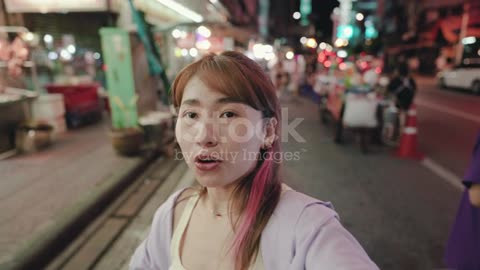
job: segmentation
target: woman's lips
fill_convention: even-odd
[[[203,162],[196,160],[198,161],[195,161],[196,168],[202,171],[210,171],[214,170],[218,168],[221,162],[222,161],[217,160],[210,162]]]

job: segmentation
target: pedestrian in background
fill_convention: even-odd
[[[463,194],[456,218],[447,246],[445,254],[445,262],[447,267],[458,270],[476,270],[480,269],[480,132],[476,141],[470,166],[465,175],[463,183],[466,188]]]
[[[211,54],[188,66],[179,73],[172,86],[173,102],[179,112],[176,127],[176,137],[187,163],[201,187],[184,189],[174,193],[156,212],[150,232],[146,239],[137,249],[131,260],[130,269],[144,269],[177,270],[192,269],[278,270],[287,269],[296,270],[331,269],[341,270],[354,269],[378,269],[352,235],[345,230],[328,204],[295,191],[281,183],[279,172],[282,161],[280,157],[281,110],[274,86],[267,76],[255,62],[238,52],[225,52],[219,55]],[[236,127],[240,128],[242,134],[252,134],[248,139],[227,135]]]
[[[398,108],[399,112],[399,116],[400,134],[404,133],[403,132],[403,128],[405,124],[406,120],[406,115],[410,107],[413,103],[417,88],[415,80],[409,75],[409,69],[407,63],[400,63],[396,71],[396,74],[387,87],[388,92],[395,96],[396,107]]]
[[[290,75],[286,70],[283,62],[279,60],[279,61],[275,66],[273,70],[273,75],[274,75],[273,79],[277,92],[277,96],[281,98],[283,97],[287,97],[289,93],[289,89],[288,89],[290,82]]]

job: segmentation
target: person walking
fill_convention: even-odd
[[[274,85],[255,62],[238,52],[224,52],[218,55],[210,54],[188,66],[179,73],[172,86],[173,103],[179,112],[175,133],[186,162],[194,174],[199,186],[188,188],[175,192],[156,211],[149,235],[136,250],[131,259],[130,269],[191,270],[199,269],[272,270],[354,269],[363,270],[378,269],[357,241],[340,223],[337,214],[329,204],[296,191],[283,184],[279,173],[281,162],[280,138],[281,132],[281,109]]]
[[[274,74],[274,82],[277,92],[277,96],[282,99],[284,99],[288,97],[289,93],[289,88],[291,76],[290,75],[286,70],[282,61],[279,61],[275,66],[273,70]]]

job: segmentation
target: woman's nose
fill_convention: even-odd
[[[198,126],[197,133],[195,136],[195,142],[201,146],[204,147],[213,147],[217,145],[218,143],[218,135],[216,131],[216,125],[210,121],[204,121],[206,122],[202,122],[198,123]]]

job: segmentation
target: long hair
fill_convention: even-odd
[[[180,105],[185,87],[191,77],[196,76],[211,88],[228,96],[236,98],[255,109],[261,111],[264,119],[274,118],[278,121],[275,132],[276,138],[280,138],[281,122],[280,106],[275,89],[270,79],[258,64],[239,52],[227,51],[218,55],[209,54],[184,68],[177,76],[172,86],[172,92],[173,104],[177,109]],[[253,171],[247,176],[240,180],[233,192],[229,208],[242,209],[239,218],[235,220],[230,216],[235,236],[232,248],[235,256],[235,269],[240,270],[248,269],[250,265],[256,257],[259,250],[261,235],[279,201],[281,193],[281,183],[279,177],[280,162],[273,159],[280,150],[280,142],[276,139],[269,150],[260,150],[260,157]]]

